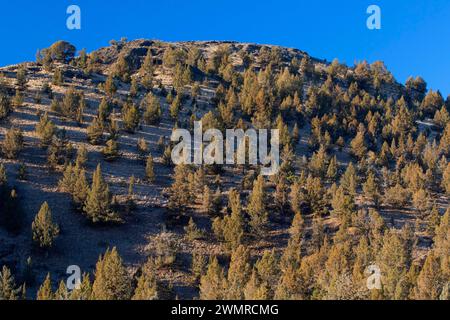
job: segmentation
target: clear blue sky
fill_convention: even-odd
[[[345,1],[299,0],[256,1],[252,0],[148,0],[108,1],[92,0],[14,1],[8,0],[0,3],[0,29],[2,33],[0,56],[0,66],[28,60],[34,60],[36,49],[46,47],[58,39],[72,42],[78,49],[85,48],[89,51],[108,45],[109,40],[118,39],[123,36],[129,39],[148,38],[171,41],[184,40],[231,40],[288,46],[304,50],[313,56],[330,60],[334,58],[351,65],[356,61],[366,60],[370,61],[383,60],[399,81],[404,82],[409,75],[421,75],[428,83],[429,87],[442,92],[445,97],[450,93],[450,0],[349,0]],[[366,9],[371,4],[378,4],[382,11],[382,30],[371,31],[366,28]],[[82,30],[71,31],[66,28],[66,8],[71,4],[79,5],[82,12]]]

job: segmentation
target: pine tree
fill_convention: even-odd
[[[33,241],[37,243],[41,248],[47,248],[51,247],[54,241],[59,234],[59,228],[57,224],[53,222],[52,217],[51,211],[49,207],[47,202],[44,202],[41,207],[32,224]]]
[[[154,300],[158,298],[157,282],[156,273],[156,267],[152,259],[151,258],[144,264],[142,268],[141,273],[137,280],[137,285],[133,295],[132,300]]]
[[[357,134],[355,138],[351,141],[352,152],[357,158],[361,159],[366,155],[367,149],[365,142],[365,132],[360,130]]]
[[[104,180],[102,176],[100,164],[98,164],[95,172],[93,173],[92,184],[87,196],[83,210],[88,217],[93,223],[104,222],[116,222],[121,221],[117,213],[113,212],[110,207],[111,203],[111,196],[108,184]]]
[[[250,226],[252,231],[255,235],[262,236],[264,233],[268,223],[268,213],[266,207],[266,203],[264,185],[264,180],[263,176],[259,176],[254,183],[252,193],[250,194],[249,203],[247,209],[250,216]]]
[[[201,277],[199,286],[200,290],[200,299],[205,300],[219,300],[223,299],[225,295],[224,288],[225,279],[223,270],[220,266],[216,257],[214,257],[210,260],[206,274]]]
[[[48,273],[44,281],[38,290],[36,300],[54,300],[55,298],[55,296],[52,290],[52,287],[50,273]]]
[[[108,249],[103,256],[100,256],[96,265],[95,278],[92,288],[92,296],[94,300],[130,300],[132,293],[132,289],[131,280],[125,267],[123,264],[122,259],[119,255],[115,246],[112,250]]]
[[[21,287],[16,288],[16,285],[14,277],[6,266],[3,266],[2,270],[0,272],[0,300],[18,300],[19,298],[19,294],[22,289]]]
[[[153,183],[155,180],[154,165],[153,158],[150,154],[147,158],[145,171],[146,175],[146,179],[151,183]]]
[[[12,127],[11,129],[7,131],[4,140],[2,144],[2,151],[5,157],[9,159],[16,159],[23,148],[23,135],[22,131],[18,128]]]

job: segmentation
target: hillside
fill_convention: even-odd
[[[449,251],[450,181],[450,99],[445,100],[438,91],[427,90],[425,81],[419,77],[409,79],[406,85],[399,84],[381,62],[370,64],[363,62],[352,67],[311,57],[305,52],[296,49],[232,42],[186,42],[172,43],[150,40],[122,40],[88,54],[83,51],[75,56],[75,47],[61,41],[40,52],[38,61],[0,68],[0,143],[2,147],[0,162],[5,170],[7,182],[0,180],[0,265],[7,265],[15,276],[17,285],[27,281],[27,298],[34,298],[47,273],[51,274],[54,291],[59,281],[65,279],[67,266],[76,265],[93,276],[100,255],[115,247],[123,260],[132,288],[151,269],[152,283],[160,298],[247,298],[254,297],[287,299],[370,298],[435,298],[447,295],[450,276]],[[173,166],[170,162],[172,128],[192,128],[193,121],[201,120],[207,128],[279,128],[281,136],[281,169],[277,175],[258,179],[258,166]],[[59,225],[59,234],[46,249],[32,235],[32,223],[44,202],[48,203],[53,221]],[[100,204],[103,189],[94,195],[93,188],[78,204],[74,199],[80,192],[79,175],[82,169],[90,188],[98,163],[110,193]],[[365,268],[377,264],[385,274],[384,288],[374,293],[365,288]],[[148,175],[148,155],[153,159],[154,178]],[[87,151],[87,161],[78,161],[79,155],[81,150]],[[223,290],[213,287],[217,281],[225,283]],[[219,265],[212,258],[207,272],[207,258],[218,257]],[[193,229],[190,218],[201,231]],[[434,278],[433,286],[424,277]]]

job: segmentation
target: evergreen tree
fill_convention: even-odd
[[[51,211],[49,207],[47,202],[44,202],[41,207],[32,224],[33,241],[37,243],[41,248],[47,248],[51,247],[54,241],[59,234],[59,228],[57,224],[53,222],[52,217]]]
[[[200,299],[205,300],[219,300],[223,299],[225,295],[224,293],[225,278],[223,270],[220,266],[216,257],[214,257],[210,260],[207,271],[205,275],[201,277],[199,286],[200,290]]]
[[[262,236],[264,233],[268,223],[268,213],[266,207],[266,203],[264,185],[264,180],[263,176],[259,176],[254,183],[252,193],[250,194],[249,203],[247,209],[250,216],[250,226],[252,229],[252,231],[255,235]]]
[[[5,157],[9,159],[16,159],[19,154],[23,148],[23,135],[22,131],[18,128],[12,127],[11,129],[7,131],[4,140],[2,144],[2,151]]]
[[[0,92],[0,120],[4,119],[11,113],[12,109],[10,100],[8,96]]]
[[[83,276],[79,287],[73,289],[70,295],[70,299],[73,300],[87,300],[91,299],[92,293],[92,286],[89,274],[85,273]]]
[[[414,291],[415,298],[421,300],[435,300],[439,299],[443,289],[444,285],[444,280],[442,277],[440,261],[434,250],[430,250],[428,254],[422,269],[417,279],[417,283],[416,287]]]
[[[143,266],[141,271],[141,275],[137,278],[137,285],[133,295],[132,300],[154,300],[158,298],[157,282],[156,273],[156,267],[151,257]]]
[[[48,273],[44,281],[38,290],[36,300],[54,300],[55,298],[55,296],[52,290],[52,287],[50,273]]]
[[[151,183],[153,183],[155,180],[156,179],[154,171],[154,165],[153,158],[150,154],[147,158],[145,171],[147,180]]]
[[[56,131],[56,128],[52,121],[48,118],[48,114],[46,112],[40,119],[39,123],[36,126],[36,133],[40,140],[40,145],[43,147],[47,147],[51,142],[54,135]]]
[[[125,267],[123,264],[122,259],[119,255],[115,246],[112,250],[108,249],[103,256],[100,256],[96,265],[95,278],[92,288],[92,296],[94,300],[128,300],[131,298],[132,292],[131,280]]]
[[[87,128],[87,137],[89,142],[94,145],[100,144],[102,140],[103,136],[103,126],[100,119],[96,116],[91,123]]]
[[[14,277],[6,266],[3,266],[2,270],[0,272],[0,300],[17,300],[19,299],[19,295],[22,288],[16,288],[16,285]]]
[[[124,128],[127,132],[134,133],[138,126],[139,125],[140,117],[138,109],[134,103],[125,103],[122,109],[122,117]]]
[[[225,288],[225,299],[230,300],[242,300],[244,297],[244,289],[250,277],[251,267],[249,262],[250,258],[249,250],[241,245],[232,252],[230,266],[229,266],[227,278]]]
[[[93,223],[104,222],[117,222],[121,220],[117,214],[110,209],[111,204],[111,196],[108,184],[104,180],[102,176],[100,164],[98,164],[95,172],[93,173],[92,184],[87,196],[83,209],[85,213],[88,217]]]
[[[184,229],[186,233],[186,238],[190,241],[191,241],[202,238],[203,237],[203,233],[197,226],[191,216],[188,223],[188,224]]]
[[[373,172],[370,172],[365,183],[364,182],[363,187],[364,195],[368,200],[373,202],[375,206],[378,206],[380,197],[379,188],[377,183],[376,178]]]
[[[106,146],[102,149],[102,153],[106,161],[112,161],[116,159],[119,155],[118,145],[116,141],[111,139],[106,142]]]
[[[155,125],[159,123],[162,115],[161,106],[159,99],[150,92],[145,97],[142,101],[141,104],[141,108],[145,110],[143,116],[143,118],[146,124],[151,125]]]

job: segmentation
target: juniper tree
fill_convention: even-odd
[[[32,237],[34,242],[42,248],[47,248],[51,247],[54,241],[59,235],[59,226],[53,222],[52,214],[47,202],[44,202],[41,207],[32,224]]]
[[[287,180],[284,175],[280,175],[277,181],[276,188],[274,196],[274,200],[278,210],[281,214],[284,213],[289,200],[288,198],[289,196],[289,190],[287,182]]]
[[[133,98],[134,98],[138,95],[139,91],[139,84],[136,78],[132,78],[130,87],[129,96]]]
[[[0,92],[0,120],[4,119],[5,118],[11,113],[12,109],[11,103],[9,97],[6,95]]]
[[[103,138],[103,126],[100,119],[96,116],[91,123],[87,128],[87,135],[88,141],[92,144],[96,145],[101,143]]]
[[[74,203],[79,207],[82,208],[82,207],[86,200],[89,192],[89,186],[87,182],[85,169],[81,168],[78,173],[72,195]]]
[[[39,123],[36,126],[36,131],[35,129],[36,134],[39,138],[41,147],[47,147],[51,142],[54,135],[56,131],[56,128],[52,121],[48,118],[48,113],[45,113],[44,115],[40,117]]]
[[[202,238],[203,237],[203,233],[197,226],[191,216],[188,223],[188,224],[184,229],[186,233],[186,238],[190,241]]]
[[[150,257],[147,262],[142,266],[141,274],[137,280],[137,285],[133,295],[132,300],[153,300],[158,299],[158,291],[156,273],[156,267],[152,259]]]
[[[116,141],[111,139],[106,142],[106,146],[102,149],[102,153],[106,161],[112,161],[116,159],[119,155],[119,150],[118,145]]]
[[[206,184],[202,193],[202,210],[209,215],[210,213],[211,215],[214,211],[212,200],[213,195],[210,189]]]
[[[88,159],[88,152],[85,146],[83,144],[77,151],[77,156],[75,162],[76,165],[80,168],[84,166],[87,163]]]
[[[90,190],[88,192],[85,203],[83,209],[84,212],[87,216],[93,223],[104,222],[116,222],[121,221],[119,217],[111,208],[111,196],[108,184],[104,180],[102,176],[100,163],[98,164],[96,169],[93,174],[92,183]]]
[[[132,293],[132,289],[131,280],[127,270],[123,264],[122,259],[119,255],[116,248],[114,246],[112,250],[108,249],[107,250],[104,255],[100,256],[96,265],[95,278],[92,288],[92,298],[95,300],[130,300]]]
[[[7,185],[7,178],[5,166],[4,167],[3,163],[0,163],[0,188],[1,188]]]
[[[161,107],[159,99],[150,92],[145,97],[142,101],[141,104],[141,108],[145,110],[143,116],[143,118],[146,124],[151,125],[155,125],[159,123],[161,118],[162,110],[161,112]]]
[[[218,238],[223,240],[225,243],[225,247],[230,251],[235,249],[242,244],[244,236],[244,230],[245,226],[239,194],[235,189],[231,189],[229,193],[228,206],[231,211],[231,215],[226,215],[222,220],[218,217],[214,220],[213,227],[214,232]]]
[[[380,197],[379,188],[375,175],[372,171],[371,171],[368,176],[365,183],[363,183],[363,189],[364,195],[368,200],[373,202],[376,207],[378,206]]]
[[[268,213],[266,207],[266,197],[264,187],[264,177],[260,175],[254,183],[252,193],[250,194],[249,203],[247,207],[248,212],[250,217],[250,221],[249,223],[253,233],[258,236],[262,236],[264,233],[268,223]]]
[[[63,72],[61,68],[56,68],[54,72],[53,77],[52,83],[57,86],[61,86],[64,82],[64,76]]]
[[[172,118],[172,119],[176,120],[181,109],[182,103],[181,98],[179,94],[177,94],[177,95],[171,104],[169,109],[170,115]]]
[[[128,83],[130,80],[130,72],[131,72],[129,64],[127,60],[123,54],[120,54],[114,66],[114,76],[118,77],[119,78],[124,82]]]
[[[99,105],[98,110],[98,119],[99,119],[101,124],[104,126],[106,125],[110,117],[112,107],[108,100],[109,99],[103,98]]]
[[[219,300],[223,299],[225,295],[224,290],[225,278],[223,269],[220,266],[216,257],[210,258],[210,260],[206,274],[201,277],[199,286],[200,290],[200,299],[205,300]]]
[[[350,162],[345,172],[341,178],[340,183],[346,193],[351,195],[355,195],[356,193],[357,178],[356,171],[352,162]]]
[[[50,273],[48,273],[44,281],[38,290],[36,300],[54,300],[55,298],[55,296],[52,290],[51,278]]]
[[[253,270],[249,280],[245,286],[243,292],[245,301],[246,300],[268,300],[269,298],[269,291],[265,284],[261,282],[256,271],[254,270]]]
[[[17,70],[16,76],[16,80],[18,88],[23,91],[24,90],[26,89],[27,81],[28,83],[27,74],[27,70],[25,66],[26,65],[21,65]]]
[[[250,255],[249,250],[244,247],[245,246],[240,245],[232,252],[230,265],[228,271],[225,288],[225,293],[224,298],[230,300],[242,300],[244,297],[244,288],[246,284],[250,278],[251,272],[250,259]]]
[[[192,173],[190,169],[187,165],[182,164],[176,166],[174,174],[174,181],[170,189],[169,204],[169,208],[173,210],[176,209],[180,210],[192,203],[194,196],[190,187],[190,176],[192,176]]]
[[[16,287],[16,285],[14,277],[11,273],[11,271],[5,266],[4,265],[2,269],[0,272],[0,300],[18,300],[20,296],[20,293],[22,289],[21,287]]]
[[[155,181],[154,165],[153,158],[150,154],[147,158],[145,171],[146,177],[147,180],[152,183]]]
[[[417,279],[417,284],[414,290],[414,298],[422,300],[438,300],[442,292],[445,285],[448,285],[443,278],[443,275],[441,271],[441,262],[438,255],[436,254],[434,250],[430,250],[420,273]]]
[[[2,152],[6,158],[11,159],[16,159],[23,148],[23,134],[20,128],[13,127],[7,131],[3,142],[1,146],[2,150]]]
[[[12,104],[14,108],[18,108],[22,106],[24,101],[24,98],[22,92],[20,90],[16,90],[15,95],[12,100]]]
[[[89,274],[88,273],[84,273],[81,280],[79,287],[75,287],[71,292],[70,296],[70,300],[90,300],[92,295],[92,285]]]
[[[117,89],[117,87],[114,80],[114,77],[110,74],[107,78],[104,84],[104,89],[106,94],[110,97],[111,97],[116,93]]]
[[[122,117],[124,128],[127,132],[134,133],[137,128],[139,124],[140,119],[140,115],[138,110],[135,104],[127,102],[123,105],[122,110]]]
[[[69,292],[65,283],[64,280],[61,280],[57,289],[54,294],[54,299],[57,300],[69,300],[70,296]]]
[[[194,280],[198,285],[198,281],[199,281],[201,276],[205,274],[207,268],[208,262],[207,257],[202,253],[195,251],[194,251],[192,255],[191,271],[194,278]]]

